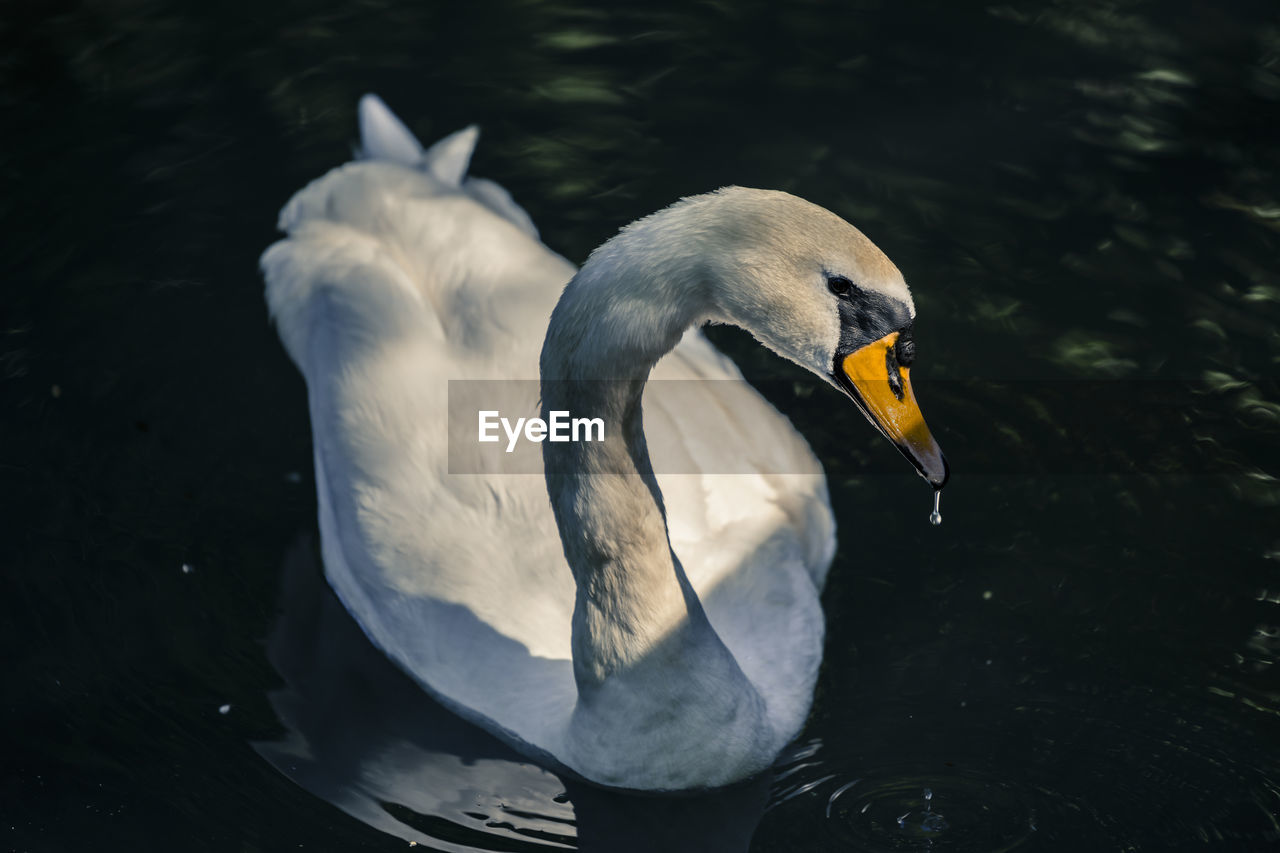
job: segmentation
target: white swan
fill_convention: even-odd
[[[809,709],[822,649],[823,621],[818,596],[835,549],[834,526],[821,467],[802,438],[696,329],[705,321],[740,325],[774,351],[842,388],[937,489],[947,477],[945,461],[919,414],[910,385],[912,299],[900,272],[866,237],[832,213],[784,193],[733,187],[685,200],[623,229],[577,270],[540,243],[530,219],[495,182],[464,177],[477,134],[469,127],[426,150],[376,97],[366,96],[359,105],[364,159],[335,169],[296,194],[280,214],[284,238],[262,256],[269,306],[286,348],[306,379],[313,434],[323,559],[331,585],[373,642],[444,703],[520,748],[599,784],[658,791],[722,785],[761,771],[799,730]],[[446,422],[451,380],[536,379],[540,363],[542,409],[603,416],[607,424],[604,442],[543,443],[546,478],[498,473],[480,445],[450,444]],[[643,394],[648,379],[701,379],[698,396]],[[503,385],[526,414],[537,413],[537,386]]]

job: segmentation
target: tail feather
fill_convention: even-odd
[[[413,167],[421,165],[424,152],[422,145],[410,130],[403,124],[377,95],[365,94],[358,104],[358,112],[362,146],[361,155],[363,159],[385,160]]]
[[[358,109],[361,138],[360,156],[364,159],[382,160],[422,169],[449,186],[460,187],[466,174],[478,137],[478,127],[472,125],[447,136],[425,150],[419,140],[376,94],[366,94],[360,100]]]
[[[443,182],[451,186],[460,187],[465,176],[478,139],[479,129],[474,124],[440,139],[423,155],[423,163],[429,172]]]

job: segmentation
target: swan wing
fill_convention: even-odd
[[[818,595],[835,552],[835,526],[823,470],[811,449],[789,421],[743,379],[736,366],[695,329],[656,368],[645,397],[646,434],[667,508],[670,540],[714,628],[766,702],[772,723],[780,730],[795,732],[807,717],[821,659],[825,625]]]
[[[372,641],[447,704],[527,747],[553,754],[576,696],[569,657],[569,626],[575,592],[539,477],[450,476],[445,421],[450,381],[493,378],[521,363],[536,377],[537,351],[551,306],[574,269],[517,226],[441,178],[433,169],[371,159],[341,166],[295,195],[280,216],[287,237],[267,250],[262,260],[270,309],[288,352],[306,378],[313,436],[324,560],[329,581]]]

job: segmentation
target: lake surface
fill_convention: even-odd
[[[104,0],[25,4],[4,13],[0,74],[4,297],[0,305],[1,658],[0,847],[17,851],[184,849],[230,851],[439,849],[894,850],[1264,850],[1280,848],[1280,277],[1280,12],[1269,2],[790,3],[710,2],[633,6],[624,11],[532,0],[461,3],[311,2],[198,4]],[[788,190],[845,215],[897,261],[916,295],[916,394],[954,469],[937,528],[928,524],[929,490],[853,408],[731,329],[711,333],[811,441],[828,470],[842,543],[824,595],[827,649],[809,725],[770,777],[692,800],[625,797],[555,778],[435,706],[366,643],[320,579],[306,393],[267,320],[256,262],[290,193],[350,156],[357,97],[378,91],[425,141],[476,121],[484,130],[472,171],[507,185],[554,249],[576,262],[625,223],[685,196],[731,183]]]

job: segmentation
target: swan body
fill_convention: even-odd
[[[477,132],[469,127],[426,150],[378,99],[368,95],[360,104],[363,158],[333,170],[294,195],[279,216],[283,238],[262,256],[269,307],[287,351],[305,377],[312,425],[323,559],[330,584],[373,643],[444,704],[524,751],[602,785],[665,791],[723,785],[765,769],[806,720],[821,656],[824,621],[818,597],[835,550],[834,524],[821,467],[802,437],[697,330],[705,321],[744,325],[767,346],[839,385],[832,367],[858,333],[879,342],[888,326],[908,328],[915,309],[900,273],[864,236],[832,214],[786,194],[735,188],[686,200],[627,228],[595,252],[580,271],[540,243],[530,217],[496,183],[465,175]],[[503,398],[526,414],[591,410],[607,421],[605,441],[542,445],[545,477],[501,473],[480,446],[449,439],[450,392],[478,380],[509,380]],[[837,272],[858,282],[876,308],[854,332],[823,277]],[[646,379],[705,381],[665,384],[673,393],[653,394]],[[939,486],[936,464],[916,463]]]

